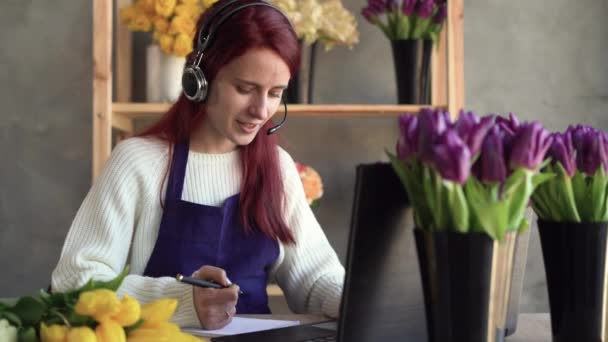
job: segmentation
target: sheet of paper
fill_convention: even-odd
[[[238,317],[234,317],[231,323],[221,329],[215,330],[205,330],[193,328],[182,328],[183,332],[197,336],[208,337],[214,337],[228,335],[233,335],[237,334],[267,330],[285,327],[299,325],[300,321],[280,320],[262,319]]]

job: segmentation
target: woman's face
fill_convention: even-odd
[[[290,76],[288,65],[270,49],[254,49],[235,59],[221,69],[211,84],[209,95],[205,104],[206,108],[206,115],[195,137],[198,149],[208,153],[223,153],[231,151],[240,146],[250,144],[262,126],[274,115],[281,103],[282,92],[287,86]]]

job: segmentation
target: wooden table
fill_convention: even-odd
[[[519,317],[516,333],[506,339],[507,342],[551,342],[551,328],[549,314],[545,313],[538,314],[521,314]],[[246,317],[265,318],[283,320],[298,320],[303,324],[317,322],[327,320],[326,317],[318,315],[301,315],[294,314],[290,315],[242,315]]]

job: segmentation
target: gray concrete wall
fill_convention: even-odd
[[[90,182],[91,134],[91,2],[58,0],[52,4],[41,1],[10,0],[0,3],[0,77],[2,81],[0,127],[0,265],[3,272],[0,283],[0,297],[29,293],[46,285],[59,253],[62,241]],[[465,2],[465,66],[467,107],[480,113],[513,111],[527,119],[539,119],[551,129],[563,129],[569,122],[585,122],[608,130],[608,66],[603,62],[608,56],[608,24],[603,22],[608,10],[608,2],[602,0],[470,1]],[[395,121],[390,119],[348,118],[291,118],[282,135],[293,158],[317,167],[325,182],[325,195],[321,207],[316,210],[320,221],[342,259],[346,251],[346,237],[350,216],[355,164],[385,159],[383,149],[393,149],[397,134]],[[358,16],[362,42],[352,50],[337,48],[327,53],[319,50],[315,86],[315,103],[395,103],[394,78],[389,43],[376,28],[366,23]],[[533,229],[522,307],[522,311],[548,311],[538,236]],[[362,1],[347,0],[345,5],[358,14]]]

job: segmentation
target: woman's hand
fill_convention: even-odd
[[[225,326],[232,321],[232,317],[236,314],[236,305],[238,300],[239,288],[237,285],[233,285],[227,277],[225,270],[211,266],[204,266],[193,273],[193,277],[206,280],[211,280],[221,285],[230,287],[220,289],[193,287],[194,304],[200,323],[205,329],[212,330],[219,329]]]

